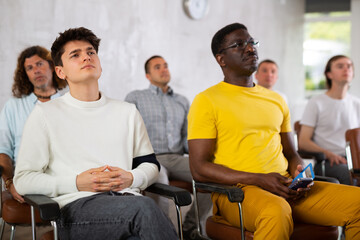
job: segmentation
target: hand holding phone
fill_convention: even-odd
[[[314,174],[312,168],[312,164],[310,163],[297,175],[289,186],[289,188],[293,190],[297,190],[299,188],[305,188],[310,184],[313,182]]]
[[[289,186],[289,188],[293,190],[297,190],[299,188],[307,188],[308,185],[313,182],[313,179],[311,178],[298,178],[298,179],[292,182]]]

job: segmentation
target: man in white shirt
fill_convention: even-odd
[[[60,239],[177,239],[176,233],[170,221],[152,200],[139,194],[144,189],[156,181],[159,171],[159,164],[156,159],[141,116],[134,105],[108,98],[99,92],[98,81],[102,71],[98,54],[99,39],[87,28],[75,28],[63,32],[54,42],[51,49],[57,75],[68,82],[70,92],[55,100],[35,107],[25,126],[14,181],[20,194],[44,194],[53,198],[61,206],[61,217],[57,220]]]
[[[345,132],[349,129],[360,127],[360,99],[348,93],[349,86],[353,78],[353,64],[350,58],[342,55],[338,55],[330,58],[325,68],[325,74],[328,90],[324,93],[310,99],[306,107],[301,121],[302,127],[299,136],[299,148],[303,150],[317,152],[323,152],[327,160],[325,164],[325,175],[331,177],[337,178],[343,184],[351,184],[351,178],[349,173],[345,156],[345,149],[346,145],[345,138]],[[316,174],[322,174],[321,166],[318,164],[314,166]]]

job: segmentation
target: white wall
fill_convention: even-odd
[[[291,103],[295,102],[303,96],[303,79],[302,52],[304,0],[209,0],[209,13],[204,19],[197,21],[189,19],[183,11],[182,0],[20,0],[0,0],[0,74],[0,109],[11,94],[11,87],[18,54],[26,47],[37,44],[49,48],[58,34],[71,27],[83,26],[93,30],[96,35],[102,39],[99,52],[103,70],[99,86],[111,98],[123,99],[130,90],[147,88],[148,82],[144,75],[143,64],[148,57],[155,54],[163,55],[168,62],[172,76],[171,85],[176,91],[188,97],[190,102],[197,93],[222,80],[222,73],[211,53],[210,46],[211,38],[218,29],[233,22],[241,22],[247,26],[250,34],[261,41],[259,52],[260,59],[271,58],[278,62],[280,69],[280,79],[276,88],[288,95]]]
[[[360,0],[352,0],[351,3],[351,12],[352,10],[351,19],[351,51],[351,55],[353,62],[354,60],[355,77],[353,81],[352,82],[350,90],[351,93],[360,97],[360,44],[359,46],[360,40]]]

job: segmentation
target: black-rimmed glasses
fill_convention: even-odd
[[[247,41],[242,41],[235,43],[231,44],[231,45],[220,50],[219,53],[221,53],[226,50],[232,48],[238,48],[242,50],[245,49],[248,44],[252,45],[251,46],[256,48],[259,47],[259,41],[257,40],[251,39]]]

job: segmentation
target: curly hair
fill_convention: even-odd
[[[50,52],[46,48],[39,46],[33,46],[28,48],[27,48],[21,52],[19,56],[17,61],[17,65],[16,69],[14,73],[14,82],[12,88],[12,92],[14,97],[20,98],[26,95],[31,94],[34,90],[34,86],[30,81],[24,67],[25,59],[36,55],[45,60],[49,63],[49,65],[53,72],[52,77],[53,85],[55,89],[60,90],[66,87],[67,83],[64,81],[58,78],[54,70],[54,64],[51,57]]]
[[[67,30],[62,33],[59,33],[59,35],[53,43],[51,49],[51,55],[54,61],[55,66],[63,66],[63,64],[61,58],[65,50],[64,47],[68,42],[76,40],[88,42],[93,46],[97,54],[101,38],[100,40],[92,31],[88,29],[83,27],[78,27],[80,28],[71,28]]]

